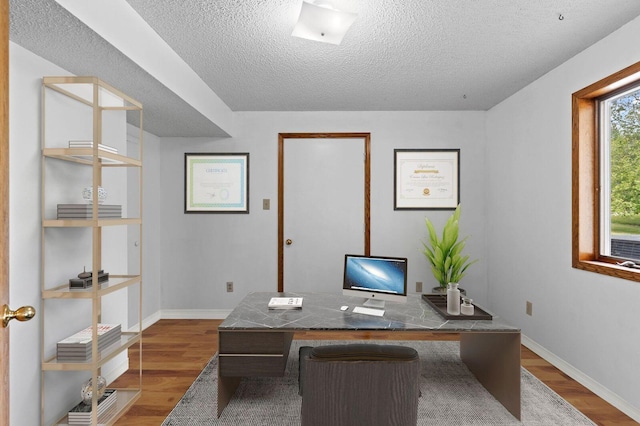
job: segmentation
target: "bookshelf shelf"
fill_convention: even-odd
[[[95,297],[93,287],[85,289],[70,289],[68,284],[63,284],[53,288],[43,290],[42,297],[45,299],[65,298],[72,299],[91,299]],[[140,283],[142,277],[139,275],[111,275],[110,273],[109,280],[102,283],[99,283],[97,292],[99,296],[103,296],[118,290]]]
[[[117,397],[115,409],[112,411],[117,414],[113,415],[108,418],[108,422],[101,422],[100,424],[110,425],[115,423],[115,421],[131,407],[141,395],[141,391],[137,389],[121,389],[117,388]],[[70,425],[68,417],[66,415],[54,424],[62,426]]]
[[[125,225],[141,225],[142,221],[140,218],[114,218],[112,219],[47,219],[43,220],[43,227],[48,228],[85,227],[85,228],[92,227],[122,226]]]
[[[112,359],[123,351],[140,341],[140,334],[132,332],[123,332],[120,337],[120,341],[113,344],[98,353],[98,356],[88,361],[60,361],[55,356],[45,360],[42,364],[42,369],[46,371],[91,371],[96,365],[101,366]]]
[[[96,392],[92,401],[93,413],[90,424],[113,424],[142,394],[142,277],[141,272],[142,244],[129,245],[129,234],[142,236],[142,127],[134,143],[130,144],[127,120],[128,114],[139,114],[137,122],[142,123],[142,104],[95,77],[43,77],[42,84],[42,209],[41,319],[42,325],[41,348],[41,425],[69,424],[68,411],[77,405],[80,388],[89,378],[94,382],[103,374],[109,383],[113,378],[108,373],[129,368],[129,349],[140,358],[132,362],[140,378],[136,389],[117,389],[115,404],[98,417]],[[96,276],[88,289],[70,289],[66,276],[73,279],[84,267],[89,271],[101,271],[105,265],[110,277],[99,284]],[[92,331],[90,349],[80,340],[78,344],[73,340],[59,347],[56,343],[89,326]],[[91,186],[94,204],[98,201],[98,190],[104,185],[108,191],[108,200],[102,208],[81,199],[86,186]],[[100,341],[103,346],[98,346],[98,326],[102,324],[118,324],[119,338],[113,335]],[[63,351],[67,357],[58,359],[57,351]],[[110,269],[126,273],[113,274]],[[78,356],[83,360],[69,361]],[[59,219],[55,217],[70,217],[74,219]],[[85,361],[85,353],[91,353]]]
[[[93,166],[94,158],[97,158],[102,167],[142,167],[141,161],[136,159],[98,149],[90,148],[43,148],[43,156],[86,165]]]

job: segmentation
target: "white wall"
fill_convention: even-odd
[[[488,274],[490,307],[512,323],[520,325],[525,335],[586,375],[585,380],[593,380],[624,400],[619,406],[636,413],[636,418],[640,418],[640,334],[640,323],[634,303],[640,299],[640,284],[577,270],[571,267],[571,94],[576,91],[640,60],[640,17],[576,56],[489,111],[487,118],[487,208]],[[525,315],[525,301],[533,302],[533,316]]]
[[[236,136],[232,139],[178,138],[164,139],[161,153],[162,185],[162,298],[163,316],[173,310],[182,311],[181,316],[189,315],[186,310],[212,316],[231,310],[249,291],[277,291],[277,141],[279,132],[371,132],[371,252],[409,257],[408,283],[411,291],[415,290],[415,281],[422,281],[426,289],[436,285],[421,251],[421,241],[427,239],[424,219],[427,214],[440,229],[452,211],[393,211],[393,148],[461,148],[461,198],[463,209],[461,233],[472,235],[467,246],[470,255],[484,260],[472,267],[462,284],[477,302],[486,301],[485,208],[485,126],[485,113],[481,112],[326,112],[284,113],[236,113]],[[184,152],[250,152],[250,214],[184,214]],[[225,286],[226,281],[234,281],[235,292],[227,294]],[[262,201],[266,198],[271,199],[271,210],[262,210]],[[341,282],[335,282],[336,289],[341,288]]]
[[[34,401],[39,401],[40,389],[40,336],[41,328],[40,279],[41,250],[40,221],[41,217],[40,192],[41,167],[40,162],[40,138],[41,76],[46,75],[69,75],[64,71],[10,42],[10,258],[10,298],[12,306],[31,305],[37,309],[36,318],[28,323],[12,324],[10,344],[12,349],[10,355],[11,411],[11,424],[40,424],[40,410],[34,410]]]
[[[91,302],[79,300],[63,300],[49,301],[43,306],[40,302],[41,254],[41,156],[40,145],[42,77],[46,75],[69,75],[69,73],[16,45],[10,44],[10,306],[33,305],[37,311],[36,319],[28,323],[12,324],[10,368],[11,392],[11,424],[40,424],[40,409],[34,409],[34,402],[39,401],[41,382],[40,368],[41,346],[40,342],[45,312],[47,317],[45,324],[45,354],[49,356],[55,352],[55,342],[90,324]],[[85,265],[91,270],[90,241],[91,231],[83,229],[48,229],[46,235],[45,258],[48,269],[45,278],[48,287],[65,281]],[[81,202],[81,190],[91,182],[90,168],[54,161],[47,161],[47,191],[45,205],[50,217],[55,217],[55,203]],[[79,400],[80,383],[88,378],[87,373],[55,373],[46,374],[47,400],[47,423],[52,422]],[[103,231],[104,270],[126,273],[126,253],[121,249],[126,230],[120,226]],[[126,324],[126,293],[117,292],[103,299],[103,321]],[[54,110],[47,110],[48,134],[62,134],[57,130],[74,131],[74,139],[91,139],[90,126],[80,125],[77,119],[53,121]],[[125,172],[105,171],[104,181],[113,187],[108,200],[126,207],[126,199],[118,189],[126,183]],[[123,151],[126,131],[122,117],[109,117],[104,120],[104,130],[124,143],[117,148]],[[113,378],[119,369],[126,368],[126,353],[103,368],[103,375]],[[159,298],[151,296],[144,304],[148,312],[158,312]],[[47,141],[48,146],[66,144],[66,140],[61,136]],[[151,136],[151,158],[157,155],[158,139]],[[61,96],[48,92],[47,104],[58,101]],[[158,178],[157,166],[148,170],[151,177]],[[158,286],[159,273],[155,271],[150,276]],[[152,204],[159,196],[152,195],[149,200]],[[149,244],[152,253],[157,240]],[[157,261],[150,264],[157,268]],[[117,125],[111,119],[119,119]]]
[[[282,132],[370,132],[372,148],[371,239],[372,251],[408,256],[410,290],[420,280],[428,288],[435,285],[419,246],[426,235],[423,218],[428,215],[440,229],[450,211],[393,211],[393,148],[461,148],[462,235],[471,235],[467,248],[472,257],[482,260],[472,267],[463,285],[474,299],[518,326],[532,339],[621,401],[627,411],[640,411],[640,365],[639,324],[632,310],[615,309],[618,299],[634,301],[640,297],[640,284],[571,269],[571,93],[640,59],[640,46],[627,42],[640,37],[640,19],[635,20],[487,112],[367,112],[235,113],[237,137],[230,139],[157,138],[145,133],[143,270],[144,280],[143,320],[163,315],[223,316],[249,291],[275,291],[277,279],[277,133]],[[32,304],[39,310],[40,192],[40,157],[39,152],[40,76],[69,74],[13,44],[11,48],[11,298],[13,306]],[[184,214],[184,152],[251,152],[250,214]],[[11,412],[25,424],[37,424],[39,416],[32,403],[40,388],[39,359],[40,326],[35,322],[13,326],[11,346],[28,349],[11,355]],[[525,301],[533,301],[533,317],[525,316]],[[271,211],[261,210],[263,197],[271,199]],[[235,293],[226,293],[225,281],[235,282]]]

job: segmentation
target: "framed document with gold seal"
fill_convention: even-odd
[[[460,160],[460,149],[394,149],[394,210],[418,210],[447,209],[454,210],[460,202],[459,178],[460,172],[459,164]]]

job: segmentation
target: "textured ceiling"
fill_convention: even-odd
[[[334,0],[333,6],[359,14],[340,46],[302,40],[290,36],[302,0],[219,0],[197,1],[171,0],[126,0],[233,111],[487,110],[603,37],[640,15],[639,0]],[[157,81],[52,0],[11,0],[11,40],[75,74],[96,75],[143,102],[145,107],[145,129],[160,136],[215,136],[221,134],[219,128]]]
[[[98,77],[143,103],[144,109],[144,129],[158,136],[225,136],[219,127],[210,121],[117,50],[52,0],[10,0],[10,40],[76,75],[90,75]],[[131,119],[137,118],[138,114],[130,114]]]

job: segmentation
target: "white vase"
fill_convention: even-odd
[[[453,315],[460,315],[460,291],[458,288],[458,283],[449,283],[447,290],[447,313]]]

